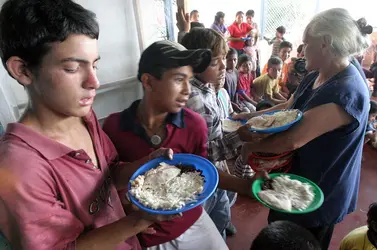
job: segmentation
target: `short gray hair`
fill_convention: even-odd
[[[355,22],[347,10],[340,8],[334,8],[319,13],[312,19],[305,29],[304,36],[308,35],[315,37],[329,37],[332,48],[332,52],[334,56],[345,57],[358,54],[364,50],[369,46],[366,34],[362,34],[361,30],[356,21]]]

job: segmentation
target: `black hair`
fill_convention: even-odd
[[[250,16],[254,17],[255,13],[254,10],[249,10],[246,12],[246,16]]]
[[[292,222],[288,221],[277,221],[270,224],[261,231],[254,240],[251,246],[250,250],[287,250],[285,249],[294,250],[322,250],[319,243],[314,236],[314,235],[304,228]]]
[[[199,22],[191,22],[190,25],[190,29],[197,28],[205,28],[204,24]]]
[[[284,26],[280,26],[275,30],[278,32],[284,34],[286,33],[286,28]]]
[[[198,10],[192,10],[190,13],[190,19],[195,13],[199,13],[199,11]]]
[[[256,111],[259,111],[267,109],[272,107],[274,106],[270,103],[266,101],[263,101],[259,102],[256,106]]]
[[[249,56],[246,54],[241,54],[238,58],[237,69],[243,65],[241,64],[244,64],[246,62],[252,61],[250,56]]]
[[[300,53],[302,52],[304,45],[305,44],[300,44],[297,49],[297,52]]]
[[[244,12],[240,11],[239,10],[236,14],[236,18],[237,16],[242,14],[243,16]]]
[[[227,57],[233,55],[237,55],[238,57],[238,53],[237,50],[233,48],[229,48],[227,55]]]
[[[39,66],[44,56],[49,52],[51,43],[59,41],[64,41],[70,34],[82,34],[94,39],[98,39],[99,35],[99,26],[96,20],[96,15],[92,12],[84,8],[80,5],[70,0],[40,1],[42,0],[8,0],[3,4],[0,14],[0,57],[5,68],[7,68],[6,63],[9,58],[13,56],[17,56],[24,60],[29,69],[34,69]]]
[[[268,63],[268,69],[273,65],[282,65],[283,63],[283,61],[278,57],[272,56],[274,57],[272,57],[269,59],[267,65]]]
[[[218,12],[217,12],[214,19],[214,23],[219,23],[221,18],[224,18],[225,17],[225,13],[220,11]]]
[[[288,48],[292,49],[293,47],[292,43],[291,43],[287,41],[282,41],[284,42],[281,42],[279,47],[279,51],[283,49],[284,48]]]
[[[377,102],[373,100],[370,100],[370,107],[369,114],[377,113]],[[377,222],[377,218],[376,216],[376,220]]]

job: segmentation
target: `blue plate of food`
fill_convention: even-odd
[[[247,121],[250,126],[249,130],[253,132],[269,134],[274,133],[282,132],[288,130],[292,126],[297,123],[303,118],[303,114],[300,110],[294,109],[289,109],[285,110],[278,110],[270,112],[267,112],[262,115],[254,117]]]
[[[219,180],[219,176],[216,168],[211,162],[204,158],[196,155],[188,154],[174,154],[173,160],[162,157],[154,159],[140,167],[132,176],[128,185],[128,196],[132,203],[142,210],[152,214],[162,214],[167,215],[181,213],[189,210],[204,203],[216,190]]]

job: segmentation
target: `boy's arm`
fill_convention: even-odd
[[[247,101],[254,105],[254,106],[257,105],[257,102],[253,100],[253,99],[246,95],[247,94],[243,91],[242,93],[240,90],[239,95],[241,96]]]

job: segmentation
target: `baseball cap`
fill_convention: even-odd
[[[139,62],[138,79],[141,81],[142,74],[147,73],[154,75],[161,73],[161,69],[171,69],[184,66],[192,66],[194,73],[200,73],[204,72],[209,65],[212,58],[212,54],[210,50],[206,49],[188,50],[180,44],[172,41],[165,40],[155,42],[148,47],[142,54]]]

